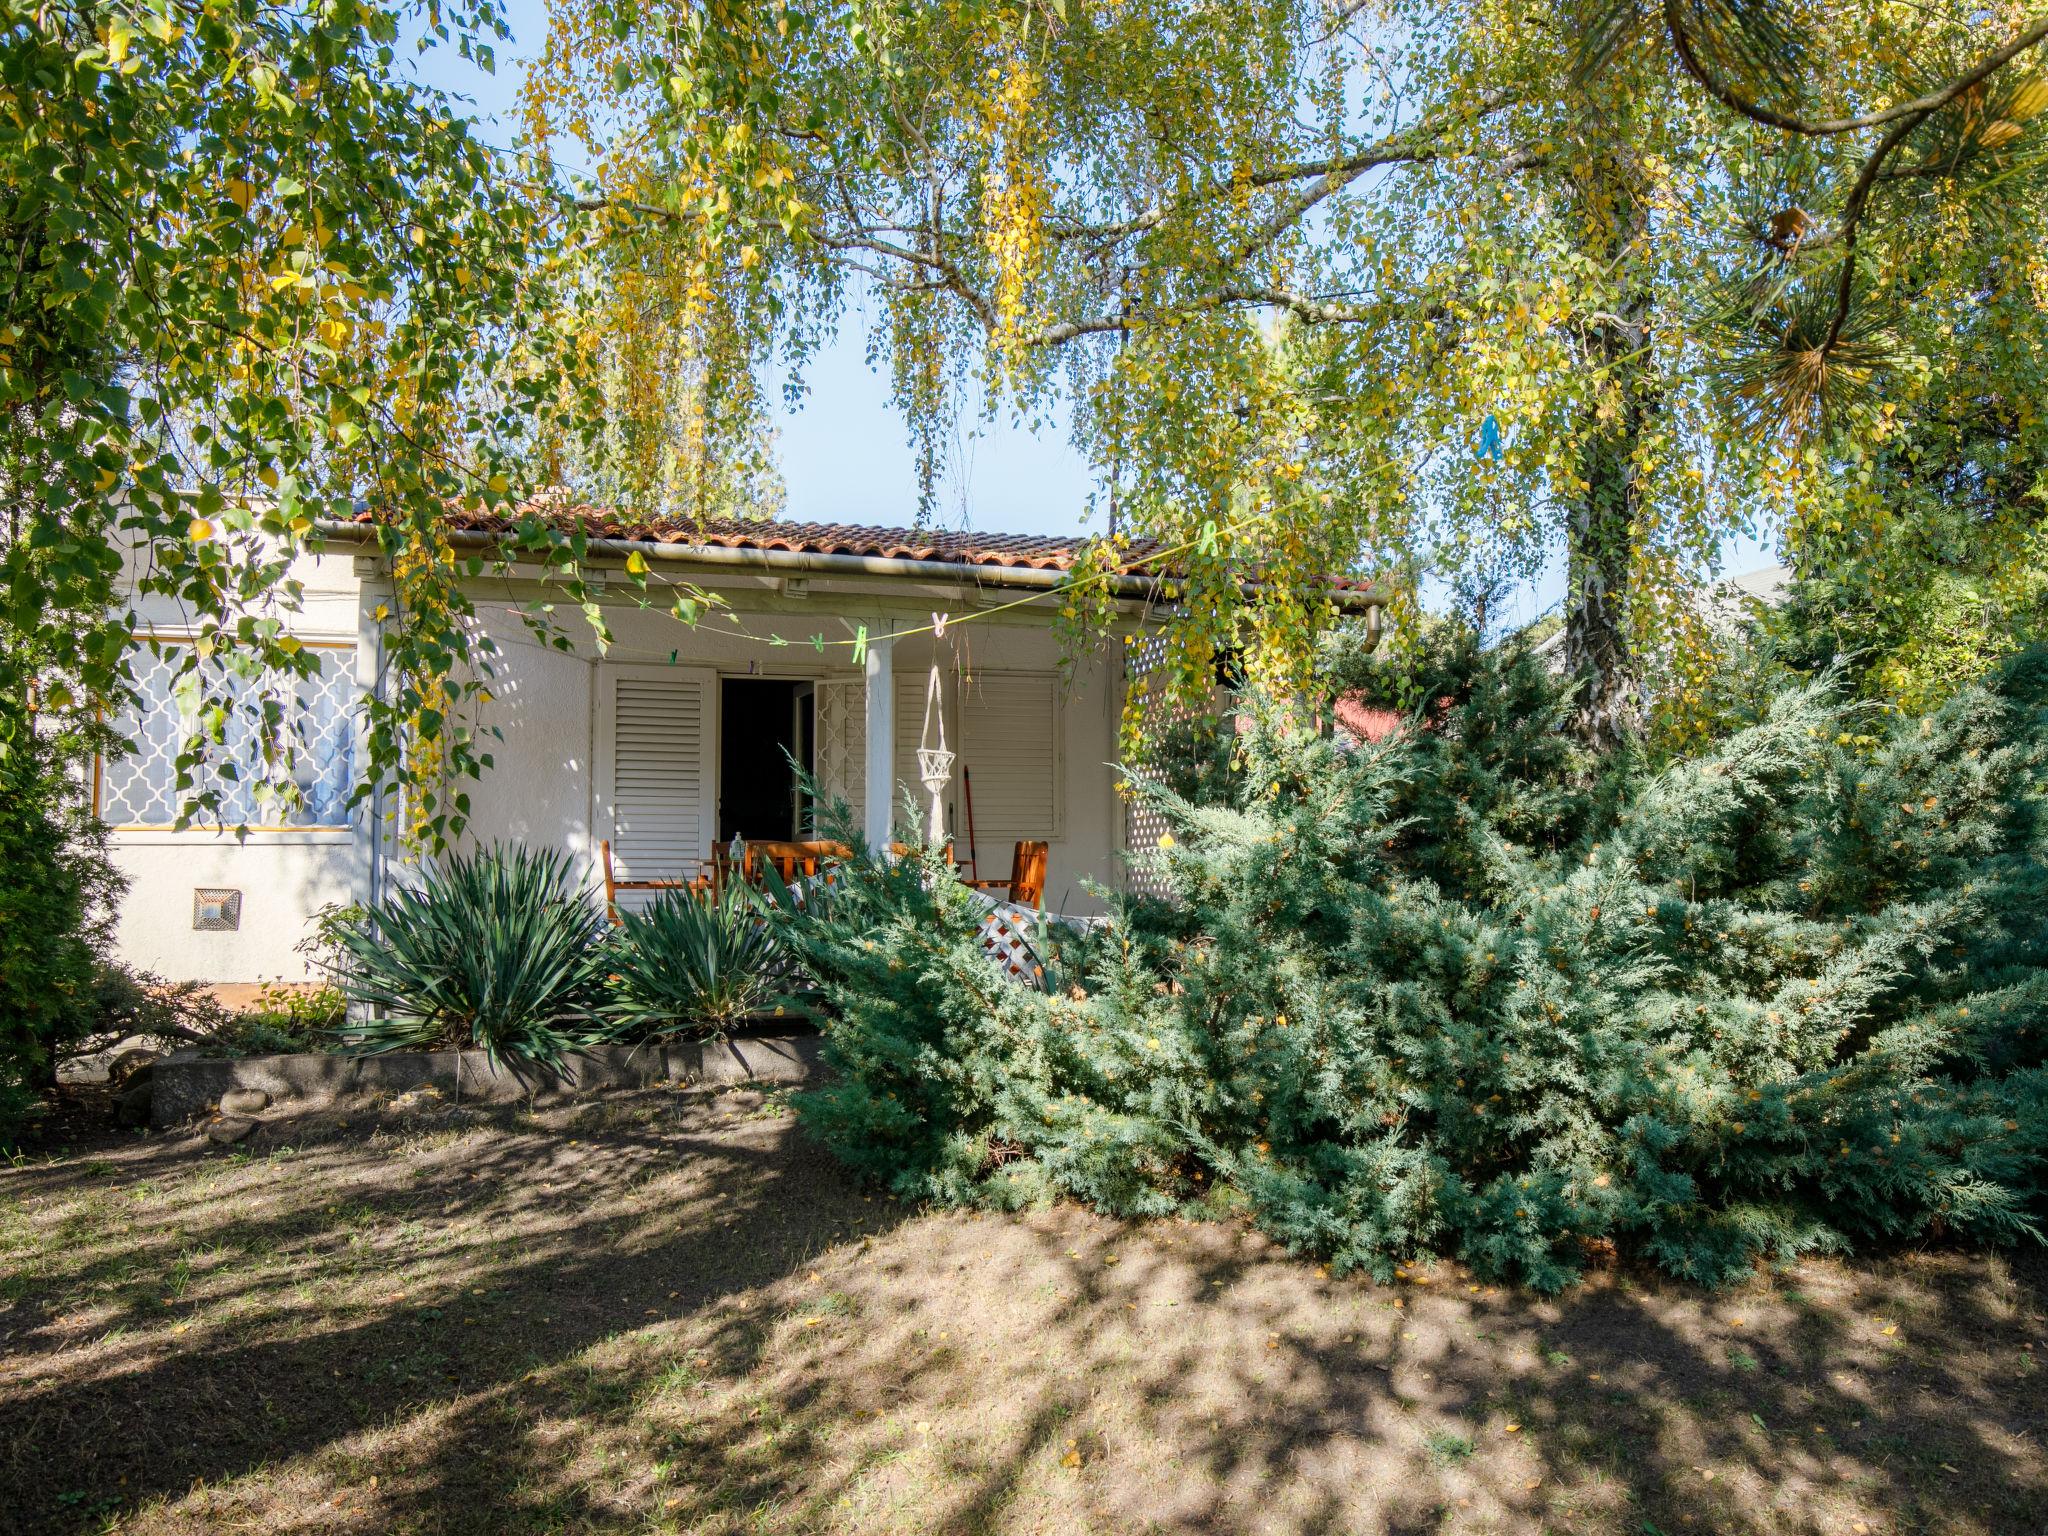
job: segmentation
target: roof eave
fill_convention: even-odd
[[[593,554],[623,562],[636,553],[646,560],[711,570],[742,570],[776,574],[850,575],[924,581],[967,582],[993,587],[1050,590],[1062,584],[1070,573],[1066,569],[987,562],[933,560],[770,548],[740,548],[675,541],[590,537],[584,547]],[[1109,577],[1110,591],[1119,598],[1160,599],[1170,578],[1149,574],[1124,573]],[[1376,588],[1334,589],[1331,599],[1342,612],[1371,615],[1384,607],[1385,599]],[[353,520],[322,520],[315,526],[324,537],[355,543],[374,542],[377,525]],[[457,529],[444,536],[458,548],[492,549],[504,543],[503,533]],[[1246,582],[1247,592],[1261,591],[1260,583]]]

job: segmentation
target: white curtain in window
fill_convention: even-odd
[[[223,688],[232,705],[223,742],[210,747],[197,789],[213,789],[219,794],[219,818],[225,825],[337,828],[348,826],[347,800],[356,774],[356,731],[351,708],[355,695],[353,646],[316,649],[319,672],[289,685],[279,743],[291,757],[291,777],[298,789],[297,804],[258,792],[264,778],[257,711],[264,688],[281,695],[287,686],[282,680],[207,679],[217,695]],[[176,822],[182,796],[176,786],[176,760],[195,732],[196,718],[174,688],[186,658],[181,647],[167,646],[159,655],[140,650],[134,660],[139,706],[123,710],[112,722],[114,729],[133,744],[134,751],[102,765],[100,815],[115,828],[168,827]]]

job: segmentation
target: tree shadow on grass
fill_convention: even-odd
[[[862,1193],[755,1096],[645,1094],[539,1115],[373,1117],[294,1130],[295,1149],[227,1159],[152,1144],[83,1183],[63,1168],[24,1175],[6,1236],[62,1234],[0,1319],[0,1528],[63,1531],[88,1525],[96,1499],[134,1531],[269,1531],[1520,1532],[1856,1536],[1856,1529],[2004,1536],[2048,1530],[2040,1377],[2048,1270],[2037,1255],[1906,1254],[1867,1264],[1812,1263],[1719,1296],[1620,1271],[1552,1300],[1482,1285],[1441,1264],[1387,1286],[1326,1275],[1237,1226],[1114,1223],[1070,1207],[1018,1217],[910,1213]]]
[[[64,1208],[0,1313],[1,1378],[0,1529],[68,1529],[96,1509],[123,1507],[320,1452],[365,1431],[427,1413],[451,1434],[448,1495],[472,1529],[493,1529],[490,1507],[505,1488],[499,1443],[463,1443],[536,1385],[535,1408],[549,1412],[562,1394],[542,1376],[607,1338],[665,1323],[695,1329],[729,1367],[745,1369],[753,1294],[843,1235],[899,1220],[898,1208],[864,1199],[814,1149],[793,1145],[787,1119],[730,1123],[729,1094],[659,1101],[651,1124],[605,1119],[577,1136],[580,1116],[492,1116],[482,1124],[422,1131],[360,1115],[353,1134],[321,1126],[294,1146],[227,1158],[164,1142],[95,1160],[108,1167],[89,1188],[68,1171],[16,1177],[10,1195]]]

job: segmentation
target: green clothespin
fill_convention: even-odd
[[[783,637],[778,634],[772,634],[768,637],[771,647],[784,647],[788,645],[788,641]]]
[[[678,651],[673,648],[669,654],[668,661],[671,666],[676,665],[678,658]]]
[[[1217,557],[1219,533],[1214,520],[1205,520],[1200,531],[1198,546],[1199,551],[1204,557],[1213,558]]]
[[[825,637],[820,633],[812,635],[811,640],[816,652],[822,655],[825,645]]]
[[[853,643],[852,660],[856,666],[863,665],[866,658],[868,639],[868,632],[865,624],[857,626]]]

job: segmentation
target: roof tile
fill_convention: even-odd
[[[1087,547],[1087,539],[1012,533],[923,529],[785,520],[648,518],[590,504],[535,506],[531,509],[557,525],[581,524],[590,538],[735,549],[772,550],[937,562],[949,565],[1069,571]],[[1156,540],[1132,540],[1120,570],[1125,574],[1141,576],[1160,574],[1150,557],[1161,547]],[[515,520],[503,514],[453,512],[450,527],[473,532],[506,532]],[[1341,577],[1331,584],[1341,591],[1364,591],[1372,584],[1356,577]],[[373,522],[373,514],[365,512],[356,521]]]

